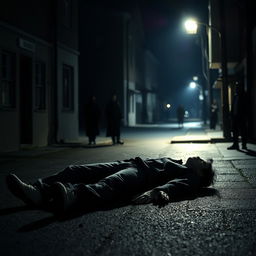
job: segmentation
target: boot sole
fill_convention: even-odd
[[[35,206],[35,204],[30,200],[27,197],[24,193],[20,186],[20,180],[17,176],[13,174],[9,174],[6,178],[6,183],[8,188],[13,195],[19,199],[21,199],[25,204]]]

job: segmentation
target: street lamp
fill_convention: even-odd
[[[193,76],[193,81],[198,81],[198,76]]]
[[[195,19],[191,18],[189,19],[188,19],[184,22],[184,26],[188,34],[197,34],[198,25],[201,25],[205,27],[209,30],[215,31],[218,35],[220,40],[221,45],[220,50],[221,60],[222,82],[222,114],[223,132],[223,136],[226,138],[230,138],[230,127],[229,120],[228,115],[229,117],[229,112],[228,105],[229,107],[228,94],[227,72],[227,60],[226,53],[225,36],[223,37],[222,33],[216,28],[212,26],[205,23],[199,22]],[[205,75],[207,82],[209,90],[209,97],[210,105],[212,102],[212,94],[211,87],[209,79],[209,67],[208,54],[207,57],[207,75]],[[202,50],[202,57],[204,57],[203,49],[204,47],[206,51],[206,48],[205,44],[203,47],[203,39],[201,44]],[[222,31],[223,33],[223,28]]]
[[[197,84],[193,81],[189,83],[189,87],[192,89],[195,89],[197,86]]]
[[[186,30],[188,34],[197,34],[198,24],[196,20],[192,18],[188,19],[187,19],[184,24]]]
[[[189,87],[192,89],[196,89],[196,87],[199,91],[199,99],[200,101],[204,100],[204,96],[202,86],[197,83],[193,81],[192,81],[189,83]]]

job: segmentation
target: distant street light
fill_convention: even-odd
[[[199,91],[199,99],[201,102],[204,98],[202,86],[197,83],[193,81],[192,80],[189,84],[189,86],[192,90],[193,89],[197,88]]]
[[[197,87],[197,84],[193,81],[189,83],[189,87],[193,89]]]

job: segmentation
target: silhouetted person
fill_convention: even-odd
[[[211,109],[210,124],[210,129],[214,129],[214,130],[216,129],[216,125],[218,120],[218,108],[217,101],[214,99],[211,105]]]
[[[179,105],[177,109],[177,117],[179,128],[182,127],[183,127],[185,112],[184,107],[181,105]]]
[[[186,164],[182,165],[182,160],[174,160],[170,158],[163,158],[142,160],[141,158],[137,157],[133,159],[113,162],[70,166],[57,174],[40,179],[38,179],[32,186],[22,181],[14,174],[9,174],[6,178],[7,186],[14,195],[28,204],[42,208],[51,205],[51,209],[57,213],[63,214],[78,210],[84,210],[94,208],[104,207],[119,203],[131,203],[138,204],[153,203],[157,205],[162,206],[173,200],[194,194],[202,187],[207,187],[213,184],[215,173],[212,167],[212,160],[205,161],[198,157],[187,158]]]
[[[100,109],[96,101],[96,97],[94,96],[92,96],[89,100],[89,101],[86,105],[85,110],[85,114],[86,130],[86,134],[88,137],[89,141],[89,145],[94,144],[96,144],[96,136],[99,135],[99,125],[100,113]]]
[[[108,103],[106,108],[107,128],[107,137],[109,137],[109,135],[112,139],[112,143],[115,144],[123,144],[123,141],[120,140],[120,129],[122,117],[121,109],[118,100],[117,102],[117,98],[116,94],[113,94],[111,99],[109,103]]]
[[[229,147],[227,148],[230,150],[235,149],[239,150],[239,135],[241,135],[242,141],[242,149],[247,149],[247,102],[246,95],[244,91],[243,84],[241,83],[236,82],[235,92],[232,103],[231,114],[232,127],[233,139],[233,144]]]

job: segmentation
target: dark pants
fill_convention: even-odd
[[[242,141],[242,145],[245,146],[246,146],[247,142],[247,131],[246,120],[241,119],[243,118],[234,117],[232,121],[233,140],[233,143],[236,145],[238,145],[238,141],[239,135],[241,135]]]
[[[96,138],[96,135],[90,135],[88,136],[89,140],[89,143],[94,143]]]
[[[40,188],[46,201],[49,201],[53,196],[54,191],[52,189],[54,182],[61,182],[67,184],[72,185],[76,192],[80,206],[88,204],[102,205],[125,200],[145,190],[144,184],[146,184],[148,172],[138,169],[134,163],[126,161],[117,161],[117,162],[71,166],[58,173],[48,177],[38,180],[34,185]]]

